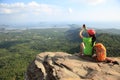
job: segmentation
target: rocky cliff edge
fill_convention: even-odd
[[[25,77],[25,80],[120,80],[120,65],[112,65],[111,63],[99,62],[95,62],[81,58],[80,57],[75,55],[76,54],[70,54],[63,52],[44,52],[39,54],[38,54],[34,60],[30,64],[27,69]],[[112,58],[119,62],[120,62],[120,58]]]

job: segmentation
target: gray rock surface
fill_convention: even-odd
[[[112,65],[111,63],[99,62],[100,63],[91,61],[88,57],[88,60],[82,58],[74,54],[74,55],[63,52],[44,52],[39,54],[38,54],[33,62],[31,62],[27,69],[26,76],[25,75],[25,80],[120,80],[120,65]],[[119,62],[120,62],[120,58],[112,58]]]

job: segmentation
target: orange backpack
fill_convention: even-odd
[[[96,52],[96,57],[97,61],[105,61],[106,57],[106,50],[105,46],[101,43],[96,43],[94,46],[95,54]]]

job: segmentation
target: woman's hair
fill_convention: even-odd
[[[92,37],[92,45],[93,47],[95,40],[96,42],[96,38],[95,34],[94,35],[90,35],[88,36]]]

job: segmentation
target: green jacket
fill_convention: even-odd
[[[89,38],[84,37],[83,40],[85,46],[84,51],[84,55],[92,55],[92,48],[93,50],[92,41],[92,37],[87,37]]]

